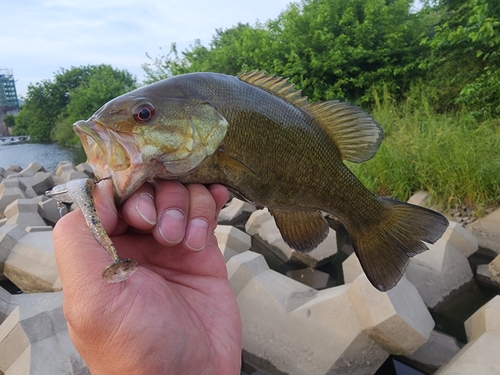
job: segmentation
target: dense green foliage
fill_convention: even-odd
[[[7,128],[11,128],[14,127],[15,123],[15,116],[10,114],[6,114],[3,119],[3,123]]]
[[[433,3],[428,2],[418,11],[412,9],[413,0],[304,0],[299,3],[292,3],[274,20],[253,26],[241,24],[226,30],[218,30],[207,48],[198,41],[180,53],[174,43],[168,53],[154,58],[143,66],[149,82],[173,75],[197,71],[212,71],[234,75],[244,70],[264,70],[270,73],[286,77],[313,100],[344,99],[370,108],[373,104],[372,90],[386,88],[396,100],[401,101],[408,97],[426,97],[434,110],[440,113],[450,111],[471,112],[479,119],[500,115],[500,3],[492,0],[441,0]]]
[[[428,1],[419,9],[412,9],[412,0],[304,0],[291,4],[277,19],[255,25],[241,24],[226,30],[218,30],[207,47],[198,42],[179,53],[174,43],[168,53],[153,59],[143,67],[150,82],[173,75],[198,71],[212,71],[234,75],[245,70],[264,70],[271,74],[287,77],[313,101],[339,99],[351,101],[372,112],[385,130],[386,138],[375,159],[359,165],[349,164],[362,181],[373,191],[403,199],[420,189],[428,190],[433,200],[445,208],[459,204],[466,204],[477,209],[500,202],[500,44],[500,2],[491,0],[448,0]],[[380,101],[377,93],[385,93]]]
[[[500,121],[478,122],[473,116],[456,113],[436,114],[426,105],[417,106],[411,101],[396,105],[387,92],[380,101],[376,92],[374,96],[376,104],[373,110],[373,115],[384,129],[386,137],[374,159],[361,164],[349,163],[349,167],[363,182],[369,189],[380,195],[389,195],[405,201],[416,191],[425,190],[430,193],[431,202],[445,209],[463,204],[475,209],[478,214],[487,206],[500,203]]]
[[[68,70],[62,69],[56,73],[53,80],[46,80],[29,86],[25,102],[15,120],[14,134],[29,134],[32,140],[41,141],[56,140],[61,143],[72,144],[78,143],[78,139],[72,130],[72,125],[75,121],[88,118],[100,107],[105,103],[115,97],[131,90],[136,86],[135,78],[128,72],[115,69],[108,65],[89,66],[73,67]]]

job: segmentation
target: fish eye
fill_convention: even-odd
[[[135,121],[139,123],[143,123],[148,121],[153,117],[155,113],[155,109],[152,105],[148,104],[145,104],[138,107],[134,110],[133,117]]]

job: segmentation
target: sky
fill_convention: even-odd
[[[217,28],[227,29],[241,22],[253,24],[276,18],[292,0],[134,0],[0,0],[0,69],[12,69],[16,80],[16,88],[19,98],[25,96],[28,85],[46,79],[53,79],[55,73],[61,68],[69,69],[73,66],[108,64],[118,69],[124,69],[136,76],[140,83],[144,77],[141,65],[148,62],[147,53],[152,57],[160,56],[162,52],[168,52],[172,43],[176,43],[180,52],[200,38],[202,45],[208,45]]]

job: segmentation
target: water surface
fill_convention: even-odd
[[[22,168],[26,167],[31,163],[36,161],[45,167],[46,170],[55,170],[60,161],[72,161],[75,165],[85,161],[86,157],[81,147],[77,147],[79,148],[62,146],[56,143],[19,143],[8,145],[0,145],[0,167],[7,168],[11,165],[18,165]]]

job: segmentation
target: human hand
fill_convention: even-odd
[[[217,224],[217,215],[228,198],[227,189],[220,185],[206,186],[194,184],[185,186],[173,181],[157,181],[153,185],[145,184],[126,201],[118,214],[114,204],[111,182],[106,180],[98,184],[94,191],[95,203],[101,222],[113,241],[121,258],[130,258],[138,261],[140,267],[128,280],[111,285],[101,278],[101,272],[112,260],[91,235],[79,210],[68,214],[57,223],[53,233],[56,257],[64,292],[63,306],[70,336],[93,375],[132,374],[239,374],[241,365],[241,322],[236,301],[228,281],[225,263],[212,232]]]

